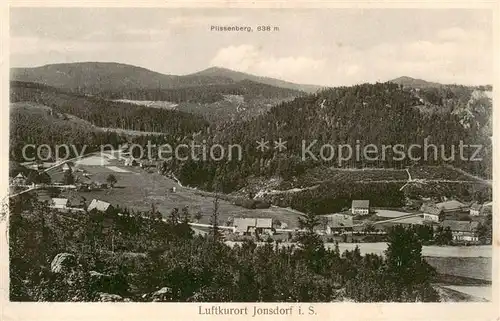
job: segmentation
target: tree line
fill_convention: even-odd
[[[314,230],[318,223],[316,215],[308,215],[299,223],[306,230],[292,247],[270,242],[260,245],[249,241],[230,247],[224,243],[217,225],[217,203],[214,204],[212,227],[206,236],[195,236],[187,224],[191,215],[188,208],[173,211],[167,215],[160,214],[153,206],[149,212],[141,213],[119,208],[106,214],[96,212],[74,215],[59,213],[40,204],[25,199],[12,201],[10,220],[10,300],[15,301],[100,301],[103,292],[127,301],[220,302],[326,302],[352,300],[359,302],[397,302],[438,301],[439,297],[431,283],[436,274],[422,257],[420,241],[413,231],[399,226],[390,231],[387,251],[384,256],[360,253],[359,248],[341,253],[338,248],[326,249]],[[54,258],[62,256],[73,258],[74,262],[68,260],[61,271],[54,269]]]

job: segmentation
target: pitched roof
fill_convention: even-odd
[[[471,209],[476,210],[480,210],[482,207],[482,205],[478,203],[475,203],[471,205]]]
[[[19,173],[14,177],[17,178],[22,178],[22,179],[26,178],[21,172]]]
[[[233,224],[236,227],[236,231],[241,232],[247,232],[249,227],[255,227],[256,225],[256,219],[254,218],[235,218]]]
[[[439,208],[434,205],[424,204],[423,204],[420,210],[426,214],[439,215],[442,211],[443,210]]]
[[[60,207],[66,207],[68,203],[68,199],[64,198],[52,198],[52,202],[53,206]]]
[[[256,221],[256,227],[259,228],[272,228],[272,218],[257,218]]]
[[[472,221],[474,222],[465,221],[449,220],[444,220],[442,223],[442,227],[447,228],[445,227],[450,227],[451,231],[462,232],[472,232],[478,229],[479,223],[479,222]]]
[[[353,200],[352,203],[352,208],[369,208],[369,200]]]
[[[451,201],[447,201],[435,204],[435,206],[444,210],[460,210],[466,206],[462,203],[458,201],[454,200],[449,200]]]
[[[331,214],[325,216],[327,219],[327,225],[330,227],[352,227],[353,225],[353,218],[351,215],[341,214]]]
[[[73,194],[73,193],[67,196],[68,202],[68,206],[73,207],[78,207],[85,203],[85,198],[82,196],[77,194]]]
[[[95,209],[98,211],[102,211],[102,212],[106,211],[110,208],[111,204],[106,202],[95,199],[94,198],[88,207],[87,211],[91,212],[94,208]]]

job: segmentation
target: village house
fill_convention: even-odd
[[[477,230],[480,224],[477,222],[449,220],[445,220],[440,224],[444,228],[450,228],[452,234],[453,240],[459,242],[463,241],[468,242],[478,242]]]
[[[436,203],[435,206],[440,209],[445,213],[462,212],[466,212],[468,211],[468,207],[464,204],[456,200],[450,200],[448,201],[443,202],[439,203]]]
[[[476,202],[477,203],[473,203],[470,208],[470,212],[469,212],[471,216],[479,216],[482,208],[482,204],[480,204]]]
[[[437,222],[442,221],[444,218],[443,211],[439,208],[434,205],[436,204],[423,204],[420,210],[423,212],[423,217],[424,221]]]
[[[71,167],[68,163],[64,163],[62,167],[62,171],[65,172],[73,169]]]
[[[67,205],[69,208],[76,209],[81,209],[83,210],[86,206],[85,198],[75,193],[72,193],[67,196],[68,201]]]
[[[95,199],[93,199],[87,209],[87,212],[90,212],[94,210],[101,212],[107,213],[113,210],[114,209],[113,206],[109,203]]]
[[[255,228],[258,233],[266,233],[272,235],[273,233],[272,228],[273,222],[272,218],[257,218],[256,221],[256,226]]]
[[[26,183],[26,176],[24,176],[20,171],[12,180],[12,185],[25,185]]]
[[[469,214],[469,210],[468,206],[456,200],[449,200],[443,202],[432,204],[427,203],[422,205],[421,210],[424,220],[431,221],[439,222],[448,219],[457,219],[462,216]]]
[[[247,235],[257,233],[262,234],[264,233],[273,235],[272,224],[272,218],[235,218],[233,224],[235,232],[240,235]]]
[[[343,231],[347,230],[351,230],[353,226],[353,217],[352,215],[344,214],[340,214],[336,213],[338,214],[330,214],[323,216],[325,217],[327,221],[326,226],[326,234],[332,234],[335,232]]]
[[[472,204],[469,212],[471,216],[482,216],[486,215],[491,214],[492,210],[492,202],[487,203],[483,204],[480,204],[476,202],[477,203]]]
[[[52,198],[51,203],[51,208],[62,209],[66,209],[68,206],[68,199],[66,198]]]
[[[359,215],[368,215],[370,211],[369,200],[353,200],[352,203],[351,210],[352,214]]]

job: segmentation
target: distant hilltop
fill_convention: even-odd
[[[40,83],[50,86],[73,91],[92,93],[94,92],[107,91],[143,89],[147,90],[168,89],[173,89],[196,86],[217,85],[225,85],[243,81],[251,81],[267,85],[311,93],[323,88],[322,86],[303,84],[298,84],[268,77],[263,77],[219,67],[211,67],[202,71],[186,75],[171,75],[159,73],[145,68],[125,64],[110,62],[80,62],[74,63],[51,64],[32,68],[10,68],[10,81],[18,81]]]
[[[424,88],[439,87],[457,85],[459,86],[461,84],[443,84],[434,82],[430,82],[422,79],[414,78],[406,76],[402,76],[388,81],[389,82],[404,86],[405,87],[420,88]],[[465,85],[463,86],[472,87],[485,87],[485,89],[490,90],[492,86],[487,84],[483,86],[473,86]]]

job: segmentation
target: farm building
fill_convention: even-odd
[[[482,208],[482,205],[478,203],[473,203],[470,208],[470,212],[469,212],[471,216],[479,216]]]
[[[352,229],[353,225],[353,218],[351,215],[345,214],[330,214],[323,217],[325,217],[327,221],[326,226],[326,234],[331,234],[335,231],[345,230]]]
[[[420,210],[423,212],[423,217],[424,221],[438,222],[443,220],[444,219],[443,210],[437,207],[433,204],[423,204]]]
[[[62,167],[62,171],[65,172],[73,169],[71,167],[68,163],[64,163]]]
[[[464,204],[456,200],[450,200],[448,201],[447,201],[435,204],[435,208],[436,207],[440,209],[445,213],[458,212],[463,212],[468,211],[468,207]]]
[[[85,198],[79,195],[72,193],[71,194],[67,196],[68,201],[68,205],[67,206],[71,208],[85,208],[86,203],[85,202]]]
[[[18,173],[12,180],[13,185],[25,185],[26,183],[26,175],[25,177],[22,173]]]
[[[51,207],[53,208],[62,209],[66,209],[68,206],[68,199],[66,198],[52,198],[51,203]]]
[[[257,232],[258,233],[265,233],[272,234],[272,222],[273,224],[272,218],[235,218],[233,224],[235,232],[241,235],[250,234]]]
[[[353,200],[352,203],[351,210],[352,214],[358,215],[368,215],[370,210],[369,204],[369,200]]]
[[[476,202],[477,203],[472,204],[469,212],[471,216],[480,216],[487,215],[492,213],[492,202],[491,202],[484,204],[480,204]]]
[[[88,212],[95,210],[99,212],[109,212],[113,210],[113,206],[109,203],[95,199],[93,199],[87,209]]]
[[[248,233],[250,227],[254,227],[256,223],[254,218],[235,218],[233,223],[234,229],[235,227],[235,232],[241,235]]]
[[[272,218],[257,218],[256,221],[256,230],[259,232],[265,232],[272,233],[272,225],[273,221]]]
[[[479,237],[475,234],[479,226],[478,222],[461,221],[451,220],[445,220],[440,224],[444,229],[449,227],[452,233],[453,239],[454,241],[458,241],[477,242]]]

